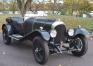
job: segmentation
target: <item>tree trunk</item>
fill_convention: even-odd
[[[54,15],[54,12],[56,9],[57,0],[54,0],[53,12]]]
[[[31,9],[31,4],[32,0],[17,0],[18,7],[22,16],[24,17],[24,13],[25,14],[27,10]]]

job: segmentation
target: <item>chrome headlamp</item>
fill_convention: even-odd
[[[74,29],[69,29],[68,31],[68,35],[71,36],[75,35],[74,34]]]
[[[50,31],[50,36],[53,38],[55,38],[57,34],[57,31],[53,29],[53,30]]]

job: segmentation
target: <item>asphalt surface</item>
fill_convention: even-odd
[[[0,66],[42,66],[40,65],[39,64],[35,62],[32,52],[31,45],[30,46],[31,43],[27,41],[26,41],[23,43],[13,43],[12,45],[8,46],[4,44],[2,38],[1,33],[0,36]],[[89,43],[89,47],[88,51],[86,55],[82,57],[76,57],[69,53],[58,54],[54,55],[50,55],[48,61],[45,65],[41,65],[44,66],[93,66],[93,41],[89,40],[88,43]]]

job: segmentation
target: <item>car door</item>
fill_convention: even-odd
[[[35,19],[31,18],[26,20],[25,19],[24,26],[24,35],[28,34],[28,33],[32,32],[34,20]]]
[[[24,31],[23,22],[24,24],[23,18],[17,17],[13,17],[11,18],[12,20],[12,24],[14,28],[14,33],[17,34],[21,34],[21,36],[24,32]]]

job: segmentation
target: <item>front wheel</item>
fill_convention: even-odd
[[[76,36],[74,40],[74,49],[78,49],[76,51],[72,51],[72,54],[75,56],[80,57],[86,54],[88,47],[88,43],[86,38],[82,36]]]
[[[33,41],[33,52],[36,62],[38,62],[40,64],[45,64],[46,63],[48,59],[49,53],[48,43],[40,37],[35,37]]]

